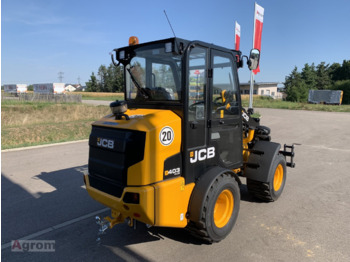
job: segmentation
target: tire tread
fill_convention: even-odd
[[[269,183],[252,180],[248,179],[247,182],[247,187],[249,192],[254,196],[264,201],[270,202],[274,201],[272,198],[270,191],[270,185]]]
[[[215,193],[215,188],[222,179],[228,178],[232,179],[231,175],[227,173],[225,173],[220,175],[215,179],[210,188],[207,196],[205,200],[203,209],[201,215],[200,221],[199,222],[195,222],[191,221],[189,222],[186,228],[190,233],[192,235],[197,238],[198,238],[203,241],[210,243],[218,242],[221,240],[213,240],[209,235],[206,226],[206,211],[208,208],[210,199],[212,198]]]

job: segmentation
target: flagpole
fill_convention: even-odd
[[[249,103],[248,112],[252,112],[253,114],[253,98],[254,80],[254,74],[252,69],[251,73],[250,82]],[[256,3],[255,1],[254,7],[253,30],[253,39],[252,48],[254,48],[255,34],[255,23],[256,7]]]
[[[248,113],[250,110],[253,114],[253,96],[254,80],[254,75],[253,71],[251,71],[250,84],[249,100],[249,102]]]

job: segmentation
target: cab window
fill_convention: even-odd
[[[151,46],[138,47],[129,52],[130,59],[129,63],[125,65],[126,87],[126,99],[144,103],[158,101],[181,101],[181,56],[172,52],[167,51],[164,43],[149,45]]]
[[[234,71],[232,58],[228,56],[220,55],[213,55],[213,102],[212,113],[214,118],[231,118],[237,116],[239,113],[238,93],[238,89],[236,84],[236,80],[233,73]]]
[[[188,71],[189,78],[188,80],[189,84],[188,93],[189,109],[188,107],[189,113],[189,121],[198,120],[204,120],[205,118],[206,107],[205,103],[206,81],[207,80],[206,73],[206,63],[207,49],[196,47],[191,50],[189,57],[189,73]]]

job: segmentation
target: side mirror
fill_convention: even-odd
[[[115,61],[113,52],[114,51],[115,51],[116,56],[117,54],[116,50],[114,50],[111,52],[108,54],[110,54],[113,65],[117,67],[120,65],[120,62],[118,62],[118,65]]]
[[[252,49],[250,53],[250,56],[248,62],[248,67],[250,70],[254,70],[257,69],[258,65],[259,65],[260,55],[260,51],[257,49]]]

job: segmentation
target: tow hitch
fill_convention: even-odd
[[[96,240],[99,244],[101,240],[101,236],[105,234],[105,233],[108,228],[112,229],[116,224],[122,223],[125,221],[127,222],[128,226],[132,227],[136,230],[136,222],[134,219],[127,217],[126,219],[120,212],[113,210],[111,212],[111,217],[107,216],[102,219],[98,216],[95,217],[96,224],[99,225],[99,228]]]
[[[96,224],[100,226],[98,233],[98,236],[103,235],[105,232],[110,226],[110,222],[107,220],[106,219],[102,219],[98,216],[95,217],[96,221]]]

